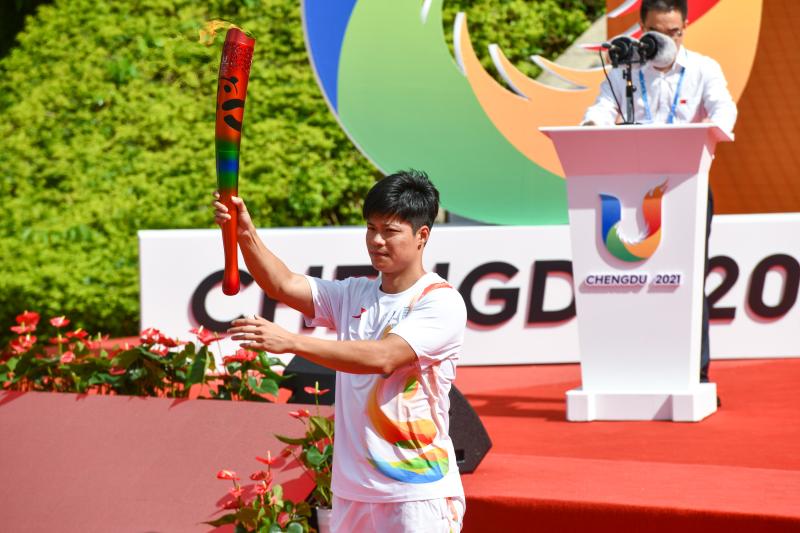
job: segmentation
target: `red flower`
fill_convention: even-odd
[[[62,364],[66,364],[71,362],[75,360],[75,354],[71,351],[67,351],[62,354],[60,361]]]
[[[267,457],[265,458],[257,456],[256,460],[265,464],[269,466],[276,462],[276,459],[271,457],[271,451],[267,451]]]
[[[16,326],[10,326],[10,330],[18,334],[22,335],[33,332],[36,328],[36,324],[24,324]]]
[[[240,498],[242,496],[243,490],[241,487],[238,486],[233,488],[229,489],[229,494],[234,497],[236,498]]]
[[[61,344],[65,344],[69,342],[69,340],[65,338],[64,338],[59,335],[59,336],[49,339],[50,344],[57,344],[55,345]]]
[[[315,381],[315,386],[313,387],[309,387],[311,386],[304,387],[304,391],[308,394],[314,395],[317,396],[322,395],[330,391],[330,389],[326,389],[320,390],[319,387],[319,383]]]
[[[175,339],[162,335],[159,340],[161,345],[170,348],[177,347],[183,344],[185,344],[177,339]]]
[[[267,483],[266,482],[264,483],[256,484],[254,491],[256,495],[262,496],[266,494],[268,492],[269,488]]]
[[[40,319],[39,313],[33,312],[26,311],[16,317],[16,322],[19,324],[27,324],[35,326],[37,325]]]
[[[277,517],[278,524],[279,524],[281,528],[285,528],[289,522],[291,517],[287,512],[283,511],[284,512],[279,513]]]
[[[206,346],[212,342],[219,340],[223,337],[216,333],[204,328],[202,325],[198,328],[193,328],[189,331],[195,334],[200,342]]]
[[[13,352],[18,355],[26,353],[37,341],[37,337],[29,335],[24,336],[19,336],[16,340],[12,341],[10,346]]]
[[[223,509],[230,510],[234,509],[238,509],[239,505],[238,500],[228,500],[222,504]]]
[[[152,353],[158,355],[162,357],[166,356],[169,352],[169,349],[166,347],[156,348],[152,347],[148,350]]]
[[[257,352],[252,351],[244,349],[240,349],[233,355],[223,357],[223,364],[229,364],[235,362],[246,362],[254,360],[257,356]]]
[[[154,328],[147,328],[140,333],[140,341],[145,344],[154,344],[159,343],[162,337],[162,333],[158,330]]]
[[[235,355],[245,361],[250,361],[254,360],[257,356],[257,352],[241,348],[235,353]]]
[[[85,344],[88,349],[93,350],[99,349],[102,343],[109,339],[108,335],[100,337],[99,333],[95,341],[87,340]]]
[[[108,373],[113,376],[117,376],[122,375],[126,373],[126,369],[122,368],[115,368],[117,367],[109,369]]]
[[[272,478],[273,478],[271,473],[267,471],[258,471],[250,475],[250,479],[254,481],[264,481],[268,484],[272,483]]]
[[[108,359],[112,359],[117,355],[122,352],[131,349],[131,345],[127,342],[123,342],[121,345],[117,345],[113,351],[108,354]]]
[[[297,411],[293,411],[289,412],[289,415],[297,419],[307,418],[311,415],[309,411],[306,409],[300,409]]]
[[[281,452],[281,456],[287,458],[293,455],[293,447],[294,446],[290,445],[284,448]]]
[[[85,339],[88,335],[88,332],[82,329],[82,328],[78,328],[74,331],[66,333],[66,337],[70,339],[77,339],[81,340]]]
[[[49,322],[53,326],[57,328],[60,328],[65,326],[69,324],[70,322],[68,319],[67,320],[63,314],[62,316],[51,318]]]
[[[220,470],[216,475],[217,479],[226,480],[238,480],[240,479],[235,471],[225,470]]]

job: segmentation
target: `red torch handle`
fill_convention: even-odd
[[[222,228],[222,233],[224,256],[224,270],[222,288],[224,294],[229,295],[234,295],[238,293],[240,288],[238,261],[237,233],[238,219],[238,211],[231,201],[231,195],[238,195],[238,191],[226,191],[221,194],[221,201],[227,208],[231,218]]]

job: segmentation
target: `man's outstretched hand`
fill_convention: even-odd
[[[290,333],[281,327],[259,316],[237,319],[232,322],[232,327],[227,331],[232,335],[231,339],[239,342],[242,348],[255,351],[265,351],[270,353],[281,354],[293,351],[295,334]]]

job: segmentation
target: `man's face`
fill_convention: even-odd
[[[424,246],[429,234],[429,226],[423,226],[414,232],[410,222],[391,216],[376,214],[369,217],[367,221],[366,245],[373,267],[380,272],[390,274],[401,272],[417,263],[420,259]]]
[[[688,23],[683,19],[682,14],[679,10],[665,11],[650,10],[641,24],[644,32],[655,31],[666,35],[672,38],[678,48],[682,45],[684,34]]]

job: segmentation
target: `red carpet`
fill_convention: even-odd
[[[800,531],[800,411],[796,396],[800,382],[800,360],[715,361],[712,365],[712,379],[717,382],[723,407],[701,423],[646,422],[566,422],[565,391],[580,385],[579,365],[548,365],[512,367],[461,367],[456,384],[477,411],[493,441],[493,447],[474,474],[463,476],[468,504],[464,531],[468,533],[492,530],[539,531],[587,529],[593,531],[704,531]]]

